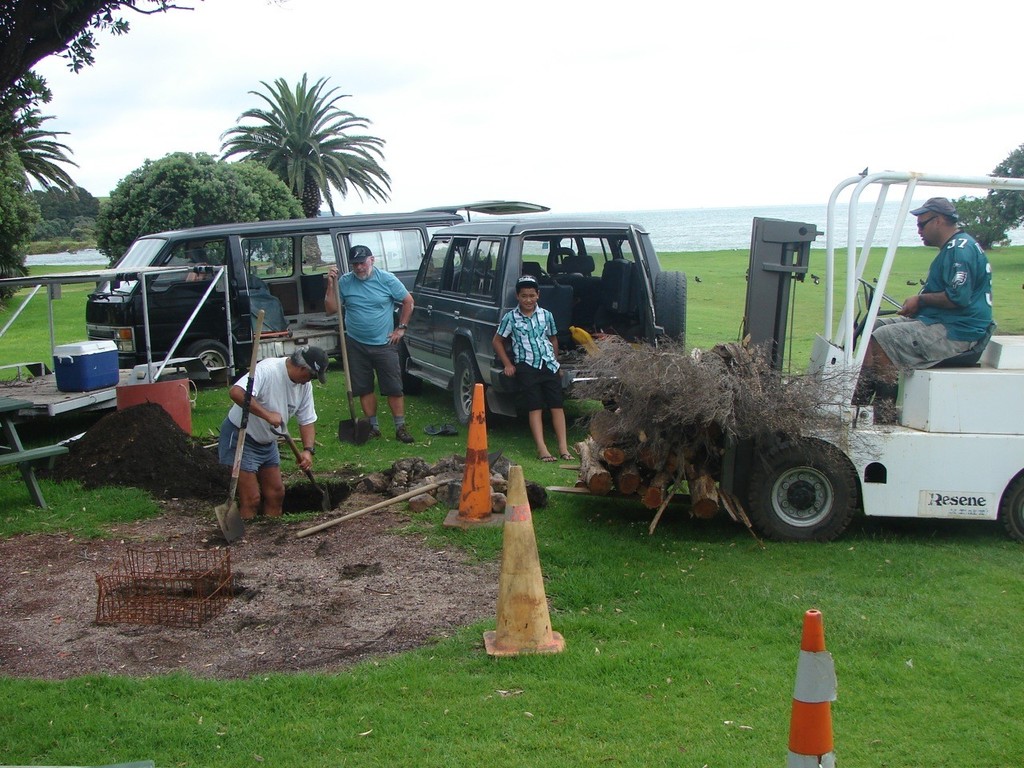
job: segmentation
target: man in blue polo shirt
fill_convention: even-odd
[[[396,439],[404,443],[413,443],[414,439],[405,424],[404,401],[398,347],[413,311],[414,300],[400,280],[392,273],[374,268],[374,257],[368,247],[356,244],[349,253],[350,271],[341,277],[337,288],[338,272],[335,266],[328,271],[325,295],[325,312],[330,313],[338,311],[338,287],[344,304],[347,347],[350,368],[349,375],[353,393],[359,397],[363,412],[371,423],[371,437],[380,437],[374,381],[375,372],[382,395],[386,396],[394,419]],[[398,326],[394,325],[394,307],[400,305]]]
[[[936,196],[911,213],[917,218],[918,232],[924,244],[941,248],[930,265],[926,282],[920,292],[906,299],[896,316],[878,318],[864,360],[865,374],[877,382],[876,391],[879,395],[895,397],[896,369],[924,369],[970,349],[988,334],[993,317],[991,267],[983,250],[974,238],[959,228],[957,211],[948,199]]]

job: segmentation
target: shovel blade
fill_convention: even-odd
[[[230,503],[218,505],[215,509],[218,524],[225,539],[229,544],[243,537],[245,532],[244,524],[236,503],[233,499]]]
[[[338,436],[340,441],[350,443],[356,445],[362,445],[368,441],[372,428],[368,419],[358,419],[342,420],[339,424]]]

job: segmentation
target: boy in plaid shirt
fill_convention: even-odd
[[[543,408],[549,409],[561,459],[570,461],[573,457],[568,448],[561,382],[559,375],[557,329],[552,314],[538,305],[539,285],[533,276],[525,275],[516,280],[516,293],[518,306],[504,315],[492,340],[492,344],[507,376],[516,378],[519,382],[526,400],[531,433],[534,439],[539,459],[545,462],[558,461],[547,448],[543,433]],[[506,348],[505,339],[511,339],[512,356]]]

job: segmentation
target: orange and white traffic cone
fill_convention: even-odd
[[[833,658],[825,649],[822,614],[816,610],[808,610],[805,614],[792,708],[787,768],[834,768],[835,762],[830,702],[836,700],[837,686]]]
[[[565,640],[560,634],[552,630],[526,488],[521,465],[512,465],[509,471],[508,504],[506,508],[497,611],[497,630],[483,633],[486,652],[493,656],[511,656],[530,653],[558,653],[565,649]]]
[[[465,528],[485,525],[500,525],[504,520],[503,516],[492,514],[492,506],[485,410],[484,388],[482,383],[477,383],[474,387],[471,417],[468,428],[466,460],[458,509],[450,511],[444,522],[444,526]]]

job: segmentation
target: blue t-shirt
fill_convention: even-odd
[[[394,305],[403,301],[409,295],[407,289],[396,276],[389,272],[374,267],[366,280],[359,280],[354,273],[348,272],[341,277],[339,286],[345,309],[344,320],[347,335],[361,343],[369,345],[387,345],[389,335],[394,329]]]
[[[931,264],[922,293],[944,293],[957,307],[953,309],[931,306],[921,307],[916,318],[927,324],[941,323],[946,327],[948,339],[960,341],[975,341],[983,336],[992,320],[992,298],[991,267],[983,250],[973,237],[963,231],[955,233],[940,250]]]

